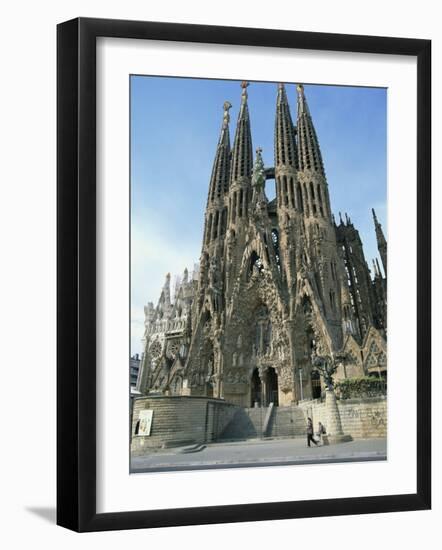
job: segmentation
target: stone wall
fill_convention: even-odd
[[[386,398],[380,397],[376,398],[340,400],[337,401],[340,414],[343,432],[350,435],[354,438],[364,438],[387,437],[387,402]],[[310,416],[313,421],[315,431],[317,430],[318,422],[322,422],[327,430],[327,421],[325,409],[325,402],[313,401],[305,401],[298,404],[305,412],[306,416]]]
[[[134,399],[132,421],[132,438],[131,449],[133,454],[142,454],[147,451],[160,448],[164,445],[169,446],[190,444],[191,442],[204,443],[215,440],[231,420],[237,411],[238,407],[223,400],[205,397],[185,396],[158,396],[154,397],[142,397]],[[142,409],[152,409],[153,413],[150,437],[135,435],[136,427]]]
[[[167,446],[177,446],[193,443],[207,443],[218,440],[262,437],[262,430],[252,415],[261,415],[268,409],[244,409],[220,399],[192,396],[158,396],[134,398],[132,421],[132,441],[131,448],[134,455],[141,454]],[[355,438],[387,437],[387,400],[381,397],[368,399],[337,400],[343,431]],[[276,437],[293,437],[304,435],[307,415],[312,417],[315,432],[320,421],[327,428],[326,405],[318,400],[307,400],[299,403],[298,407],[282,407],[274,409],[267,436]],[[142,409],[153,409],[151,436],[135,436],[135,429]],[[296,412],[296,423],[293,421]],[[243,417],[248,421],[245,425]]]

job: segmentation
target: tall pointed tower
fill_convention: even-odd
[[[319,143],[316,132],[306,99],[303,84],[297,85],[297,98],[298,108],[297,125],[298,147],[298,162],[302,183],[304,213],[306,218],[314,218],[327,220],[331,224],[331,211],[329,193]]]
[[[230,148],[229,125],[230,116],[229,111],[231,107],[230,103],[226,101],[223,106],[224,111],[221,132],[218,143],[209,186],[209,190],[206,209],[203,247],[212,250],[223,236],[225,234],[227,223],[227,210],[225,198],[229,188],[230,168],[230,157],[231,153]]]
[[[300,192],[302,199],[303,225],[305,229],[305,248],[304,253],[306,258],[307,270],[310,274],[310,282],[315,292],[322,315],[327,322],[330,335],[336,347],[340,346],[342,342],[342,309],[341,304],[342,288],[338,265],[339,261],[334,224],[332,219],[328,187],[319,143],[306,98],[303,85],[299,84],[297,88],[297,100],[298,108],[297,119],[298,161],[299,169],[298,176]]]
[[[372,285],[369,269],[364,255],[362,242],[359,233],[347,215],[345,215],[345,223],[340,215],[340,222],[336,229],[337,237],[341,252],[342,262],[345,270],[344,275],[344,282],[347,281],[351,304],[351,308],[356,322],[353,333],[361,342],[369,328],[374,322],[373,310],[374,300]]]
[[[226,289],[227,297],[231,295],[233,281],[238,273],[238,266],[245,244],[246,230],[252,191],[251,183],[253,160],[253,153],[248,103],[247,82],[242,82],[241,102],[233,147],[231,155],[231,165],[229,195],[228,201],[229,207],[227,244],[226,261],[227,265],[226,278]]]
[[[386,277],[387,275],[387,242],[384,235],[381,225],[378,220],[374,209],[372,209],[373,218],[374,222],[377,241],[378,250],[381,257],[383,268]]]
[[[279,84],[278,88],[275,123],[275,139],[274,148],[276,193],[278,217],[280,233],[279,238],[281,257],[281,275],[283,280],[287,285],[289,292],[293,295],[296,282],[296,246],[299,250],[299,243],[300,217],[303,211],[303,200],[300,186],[297,175],[298,169],[298,154],[295,133],[295,128],[293,124],[284,84]],[[291,303],[293,308],[293,299]]]
[[[231,161],[232,155],[230,147],[229,126],[231,105],[227,100],[223,106],[223,118],[220,136],[218,142],[210,182],[205,215],[204,234],[201,254],[198,286],[192,312],[192,335],[183,380],[183,393],[195,395],[220,395],[219,381],[222,368],[222,327],[224,320],[225,298],[225,274],[226,270],[225,255],[225,243],[228,224],[229,190],[231,175]]]
[[[204,234],[200,259],[200,268],[198,298],[199,311],[202,309],[208,288],[209,277],[213,277],[213,273],[216,269],[219,273],[218,289],[221,295],[216,297],[213,305],[220,306],[222,287],[221,274],[223,270],[223,253],[227,227],[228,211],[228,196],[231,166],[231,157],[229,127],[231,104],[227,100],[223,106],[223,118],[220,136],[218,142],[210,182],[205,215]]]

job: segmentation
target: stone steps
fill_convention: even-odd
[[[264,421],[266,409],[264,408],[247,408],[238,410],[230,422],[221,434],[219,439],[224,440],[246,439],[253,438],[262,437],[262,429]]]
[[[305,435],[306,431],[306,420],[302,411],[302,410],[295,406],[291,406],[287,407],[275,407],[271,418],[267,435],[273,437],[295,437]]]
[[[259,437],[296,437],[305,435],[306,429],[306,422],[303,411],[294,405],[289,407],[274,407],[271,413],[270,420],[264,434],[266,415],[268,411],[267,407],[255,408],[246,408],[238,411],[222,433],[220,439],[227,440],[256,438]]]

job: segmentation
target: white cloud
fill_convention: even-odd
[[[178,242],[166,239],[161,235],[161,226],[157,225],[152,226],[148,221],[141,226],[133,224],[131,230],[131,354],[141,352],[141,340],[144,328],[144,305],[151,301],[156,305],[158,299],[165,280],[166,273],[170,272],[172,276],[171,280],[172,286],[176,275],[181,275],[186,267],[192,272],[194,263],[198,261],[200,250],[200,242],[187,242],[185,237]]]

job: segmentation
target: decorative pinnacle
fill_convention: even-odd
[[[287,97],[286,95],[284,83],[278,83],[278,94],[277,99],[278,97],[278,103],[282,103],[280,102],[286,103],[287,101]]]
[[[372,208],[372,213],[375,224],[379,223],[378,222],[378,221],[374,208]]]
[[[249,86],[249,82],[245,81],[242,81],[240,85],[242,89],[242,102],[244,103],[247,99],[248,96],[247,91],[247,87]]]
[[[309,114],[309,111],[306,99],[304,93],[304,86],[301,84],[297,84],[298,106],[298,116],[301,114]]]
[[[229,111],[232,107],[231,103],[229,101],[225,101],[223,105],[224,114],[223,117],[223,127],[226,127],[230,121],[230,116]]]

